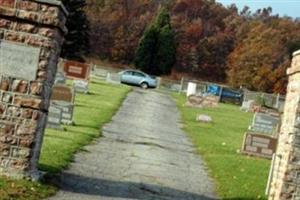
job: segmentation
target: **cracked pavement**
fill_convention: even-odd
[[[173,100],[167,95],[151,90],[134,89],[127,97],[120,109],[109,124],[103,127],[103,137],[98,139],[91,145],[84,147],[86,151],[78,153],[75,158],[69,169],[63,172],[55,181],[60,188],[59,192],[49,200],[162,200],[210,200],[217,199],[214,192],[214,186],[212,180],[208,177],[205,166],[199,155],[195,153],[195,149],[185,134],[180,128],[180,120],[179,113]]]

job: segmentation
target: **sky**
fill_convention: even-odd
[[[240,11],[245,5],[249,6],[252,12],[255,12],[257,9],[271,6],[273,10],[272,14],[278,14],[282,16],[286,15],[295,18],[300,17],[300,0],[216,0],[216,1],[221,3],[225,6],[235,3],[239,9]]]

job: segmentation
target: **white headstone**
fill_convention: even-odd
[[[188,85],[187,93],[187,97],[191,95],[195,95],[196,93],[197,84],[195,83],[189,82]]]

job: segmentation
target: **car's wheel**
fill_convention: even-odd
[[[148,88],[148,84],[145,82],[144,82],[140,84],[141,88],[146,89]]]

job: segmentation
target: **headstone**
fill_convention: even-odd
[[[85,80],[89,80],[90,76],[91,66],[90,64],[82,63],[74,61],[65,61],[64,66],[64,71],[67,77],[67,78],[77,80],[75,79]]]
[[[245,135],[243,144],[242,149],[242,153],[244,154],[256,156],[265,158],[272,159],[272,157],[276,150],[277,144],[277,139],[270,136],[258,134],[250,133],[246,133]]]
[[[206,123],[212,123],[213,121],[211,117],[207,115],[200,114],[200,116],[199,114],[196,118],[196,121]]]
[[[88,88],[89,84],[88,81],[80,80],[74,80],[73,83],[73,87],[76,92],[84,93],[87,94],[88,92]]]
[[[271,135],[275,133],[280,122],[280,118],[266,113],[257,113],[259,112],[255,113],[252,124],[249,129],[250,130],[256,132],[268,134],[272,134]]]
[[[66,78],[64,72],[57,72],[55,78],[54,84],[62,84],[62,85],[66,84]]]
[[[204,95],[204,99],[202,103],[203,107],[209,107],[213,108],[218,106],[220,101],[220,97],[219,96],[209,95]]]
[[[190,95],[195,95],[196,93],[197,88],[197,84],[192,82],[190,82],[188,83],[187,94],[186,92],[187,97],[192,96]]]
[[[204,98],[202,96],[190,95],[187,99],[187,103],[186,101],[185,106],[192,107],[201,108],[203,107],[202,103]]]
[[[52,93],[51,100],[54,101],[64,101],[69,103],[72,104],[74,103],[75,95],[75,93],[73,89],[65,85],[54,85],[52,89]]]
[[[62,114],[63,112],[61,108],[60,107],[56,107],[56,106],[52,104],[53,105],[50,105],[48,113],[47,127],[50,128],[60,130],[62,130],[61,124],[62,122]]]
[[[57,108],[60,108],[62,111],[62,117],[61,121],[63,125],[64,124],[70,125],[74,124],[73,117],[74,108],[74,104],[68,103],[70,102],[60,101],[52,101],[51,104]]]
[[[0,100],[0,134],[2,139],[0,141],[0,176],[4,175],[16,178],[30,177],[36,180],[40,174],[37,168],[42,142],[47,121],[47,116],[52,86],[54,82],[54,77],[57,70],[57,64],[60,53],[64,35],[67,31],[65,27],[67,12],[61,1],[51,0],[0,0],[0,94],[2,98]]]

